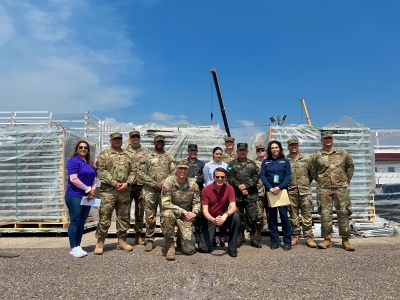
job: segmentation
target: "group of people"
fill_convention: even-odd
[[[197,158],[198,148],[197,144],[188,144],[188,159],[177,160],[165,150],[165,137],[159,134],[154,137],[154,150],[151,151],[140,144],[141,134],[133,130],[129,134],[129,145],[122,149],[122,134],[118,132],[110,134],[110,148],[100,153],[94,165],[90,158],[90,147],[86,141],[78,142],[72,157],[67,163],[69,178],[65,199],[70,215],[70,225],[68,231],[72,257],[82,257],[88,254],[80,247],[85,222],[90,208],[80,205],[83,196],[90,202],[96,192],[96,180],[100,180],[100,195],[99,220],[96,232],[97,241],[94,254],[103,255],[105,239],[111,223],[112,212],[116,210],[116,225],[118,241],[117,249],[130,251],[134,248],[126,242],[130,221],[130,208],[133,200],[135,204],[135,245],[145,245],[144,251],[152,251],[156,224],[156,214],[159,206],[161,226],[165,239],[167,260],[175,260],[175,248],[179,247],[183,253],[190,255],[197,252],[208,253],[218,244],[223,247],[228,243],[228,255],[236,258],[239,246],[246,242],[245,231],[249,233],[251,247],[261,248],[261,233],[266,217],[270,236],[270,249],[280,249],[278,226],[278,211],[280,217],[283,236],[283,248],[286,252],[299,243],[301,230],[306,240],[306,245],[313,248],[327,249],[332,246],[333,205],[335,205],[343,249],[350,251],[356,250],[350,243],[349,217],[352,213],[349,195],[349,184],[354,172],[354,164],[352,158],[345,150],[334,147],[332,132],[326,131],[321,133],[322,148],[311,157],[300,153],[299,140],[294,137],[287,141],[289,154],[285,157],[281,142],[276,140],[270,141],[266,147],[262,144],[256,145],[257,158],[253,160],[247,158],[249,152],[247,143],[239,143],[235,146],[233,137],[225,137],[225,149],[216,146],[212,152],[213,159],[205,164]],[[311,194],[311,183],[314,179],[317,184],[317,200],[318,212],[321,216],[321,234],[324,239],[318,245],[313,241],[312,220],[313,204]],[[269,207],[267,194],[280,195],[286,189],[290,202],[288,206]],[[141,238],[145,217],[146,243]],[[300,211],[302,221],[300,226]]]

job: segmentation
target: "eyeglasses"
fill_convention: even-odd
[[[225,176],[215,176],[216,179],[225,179]]]
[[[264,148],[260,148],[255,151],[257,152],[265,152],[265,149]]]
[[[79,146],[78,149],[80,150],[85,149],[83,150],[88,150],[88,147],[86,146]]]
[[[140,138],[140,135],[132,135],[129,137],[134,138]]]

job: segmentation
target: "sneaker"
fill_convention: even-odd
[[[76,258],[80,258],[84,256],[86,256],[77,248],[79,247],[75,247],[70,251],[70,255],[71,255]]]
[[[219,246],[221,247],[225,247],[225,238],[223,237],[221,237],[219,242]]]
[[[79,246],[75,247],[78,248],[81,253],[85,255],[83,256],[87,256],[88,253],[85,251]]]

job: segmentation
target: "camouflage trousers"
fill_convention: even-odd
[[[302,223],[302,229],[304,237],[313,237],[312,226],[312,214],[314,207],[313,208],[312,196],[311,194],[307,195],[289,194],[290,203],[292,204],[288,207],[290,215],[290,222],[293,235],[300,235],[300,224],[299,211],[301,211]]]
[[[153,241],[154,239],[155,230],[156,226],[156,217],[158,206],[160,206],[160,212],[161,210],[161,194],[160,192],[156,192],[150,191],[143,189],[143,202],[145,214],[146,226],[146,239],[149,241]]]
[[[134,201],[135,208],[134,212],[135,222],[134,228],[135,232],[141,232],[143,228],[144,210],[142,201],[143,197],[142,190],[142,186],[140,185],[135,185],[131,187],[130,197],[131,201]]]
[[[339,228],[339,235],[345,238],[350,238],[349,217],[352,213],[352,209],[349,194],[350,190],[344,187],[344,188],[321,189],[317,189],[318,198],[317,199],[318,208],[318,212],[321,216],[321,233],[322,237],[326,237],[333,232],[332,228],[333,218],[333,204],[335,205]]]
[[[114,208],[116,212],[116,221],[117,237],[127,237],[127,232],[130,226],[130,191],[119,192],[116,190],[111,190],[113,191],[100,192],[101,203],[99,209],[99,220],[96,232],[96,238],[106,238],[109,228],[111,224],[111,220]]]
[[[253,202],[238,202],[236,203],[237,207],[237,212],[240,218],[241,222],[240,231],[242,231],[246,230],[251,233],[255,233],[259,214],[258,204],[258,200]]]
[[[178,228],[178,235],[180,239],[182,252],[190,255],[196,253],[195,238],[192,230],[193,226],[192,222],[187,222],[181,217],[177,217],[172,210],[166,210],[162,212],[162,216],[161,227],[166,240],[170,239],[174,239],[175,235],[175,226],[179,227]]]
[[[257,219],[257,229],[263,229],[264,225],[264,211],[266,211],[266,215],[268,216],[268,211],[269,213],[266,197],[264,196],[259,196],[259,200],[255,203],[257,203],[258,212]]]

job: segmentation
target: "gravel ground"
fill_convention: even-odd
[[[133,252],[115,251],[116,239],[108,239],[104,254],[100,256],[93,256],[95,240],[92,232],[84,235],[84,249],[90,253],[87,257],[80,259],[70,257],[65,247],[68,243],[67,238],[0,238],[0,249],[21,254],[19,258],[0,258],[0,283],[1,299],[95,299],[109,297],[121,299],[365,299],[399,299],[400,257],[400,237],[362,239],[358,238],[350,240],[357,247],[355,252],[347,252],[341,249],[340,239],[334,239],[334,247],[326,250],[311,249],[305,246],[305,241],[301,239],[301,244],[286,252],[281,248],[277,250],[270,250],[268,246],[269,238],[263,236],[263,249],[256,249],[246,245],[241,247],[237,258],[231,258],[226,253],[226,249],[218,248],[211,254],[198,253],[190,257],[178,252],[176,261],[165,261],[164,240],[159,238],[155,243],[155,249],[149,253],[143,251],[144,246],[135,246]]]

